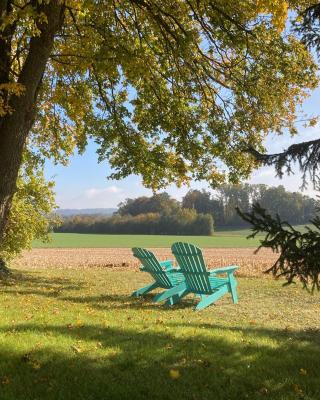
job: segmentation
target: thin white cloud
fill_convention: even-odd
[[[68,195],[62,196],[57,197],[57,202],[61,208],[112,208],[117,207],[117,205],[127,197],[128,197],[124,191],[121,187],[114,185],[100,188],[98,187],[92,187],[87,189],[83,191],[78,194],[73,193]]]
[[[85,195],[88,199],[93,200],[101,197],[107,195],[114,194],[118,194],[123,192],[123,189],[118,187],[114,185],[104,188],[90,188],[85,191]]]

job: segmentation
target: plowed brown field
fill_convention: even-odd
[[[20,258],[16,260],[14,266],[25,269],[49,268],[89,268],[93,267],[113,269],[133,269],[138,271],[139,261],[132,256],[131,249],[121,248],[81,248],[77,249],[73,248],[65,248],[61,249],[36,249],[24,252]],[[266,249],[260,250],[258,254],[254,254],[254,249],[250,248],[217,248],[213,249],[204,249],[204,254],[209,268],[230,265],[240,265],[237,275],[242,276],[266,276],[261,273],[271,267],[277,258],[277,255]],[[160,260],[169,259],[173,259],[170,249],[151,249]]]

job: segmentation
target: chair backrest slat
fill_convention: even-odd
[[[133,253],[134,257],[138,258],[143,266],[145,271],[151,274],[151,275],[159,285],[160,287],[165,288],[171,288],[172,284],[166,272],[161,265],[153,253],[148,250],[141,248],[132,248]]]
[[[210,294],[212,290],[210,285],[208,273],[201,249],[191,244],[181,242],[177,242],[172,245],[172,251],[177,261],[179,266],[184,274],[186,281],[187,286],[192,292],[200,294]]]

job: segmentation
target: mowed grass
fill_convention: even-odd
[[[142,247],[165,248],[171,247],[174,242],[180,241],[189,242],[201,247],[215,248],[256,247],[260,244],[258,238],[247,240],[248,230],[244,233],[222,232],[216,232],[213,236],[180,236],[158,235],[118,235],[96,234],[55,233],[51,234],[52,240],[48,243],[43,243],[39,241],[34,241],[33,248],[121,248]]]
[[[199,312],[192,311],[196,300],[191,296],[172,308],[152,303],[152,296],[139,300],[129,296],[133,290],[149,282],[148,276],[140,272],[126,271],[109,271],[101,269],[16,271],[9,281],[0,283],[0,400],[72,400],[76,399],[89,400],[123,399],[226,400],[258,399],[289,400],[303,399],[316,400],[320,398],[319,374],[320,368],[320,333],[319,294],[311,295],[296,286],[282,287],[281,282],[265,279],[239,278],[239,305],[233,305],[229,296],[224,296],[216,305]]]
[[[33,244],[33,248],[121,248],[142,247],[165,248],[171,247],[173,243],[178,241],[189,242],[200,247],[213,248],[236,248],[255,247],[259,246],[260,241],[264,236],[260,235],[253,239],[247,239],[247,236],[251,233],[251,229],[226,229],[217,231],[211,236],[181,236],[159,235],[119,235],[97,234],[56,233],[51,234],[51,240],[48,244],[37,240]],[[305,232],[305,226],[301,225],[294,227]]]

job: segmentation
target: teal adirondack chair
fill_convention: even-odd
[[[159,262],[155,256],[152,252],[142,248],[132,248],[133,254],[135,257],[139,259],[142,265],[140,268],[141,271],[147,272],[154,278],[154,282],[133,292],[131,296],[138,297],[148,293],[153,290],[157,288],[170,289],[176,286],[181,283],[184,279],[183,274],[173,267],[173,262],[174,261],[170,260]],[[170,295],[167,299],[167,304],[173,304],[177,299],[174,294],[172,298]],[[157,299],[161,296],[161,292],[160,294],[155,296],[153,300],[155,302],[160,301]]]
[[[159,295],[157,300],[160,301],[172,298],[170,304],[174,304],[189,293],[193,293],[197,295],[201,298],[195,309],[200,310],[205,308],[213,303],[226,293],[230,292],[234,303],[237,303],[238,299],[236,288],[237,283],[233,273],[239,266],[228,266],[208,271],[201,249],[191,244],[179,242],[172,245],[172,251],[186,280],[174,287]],[[227,277],[220,277],[219,274],[227,274]]]

